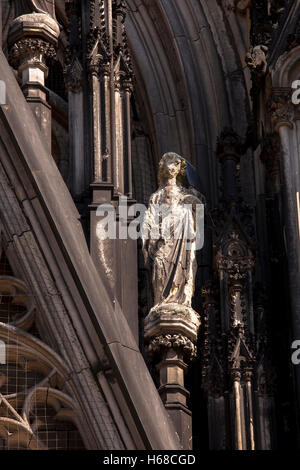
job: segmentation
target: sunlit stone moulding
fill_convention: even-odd
[[[60,33],[60,29],[58,23],[53,18],[46,14],[42,13],[31,13],[16,18],[12,23],[9,31],[8,40],[10,52],[9,57],[10,64],[17,70],[22,84],[22,90],[27,101],[32,109],[43,135],[45,144],[51,154],[51,109],[48,103],[48,91],[45,85],[45,80],[48,75],[48,63],[56,57],[56,49]]]
[[[23,85],[28,82],[37,82],[44,86],[45,78],[47,77],[48,69],[45,62],[49,58],[54,58],[56,53],[55,51],[60,33],[60,29],[58,23],[47,14],[39,13],[32,13],[18,17],[12,22],[9,33],[8,40],[11,50],[10,57],[12,64],[17,66],[19,74],[22,78]]]
[[[200,318],[197,312],[190,307],[174,303],[164,304],[156,306],[151,309],[145,320],[144,327],[145,340],[148,341],[153,337],[165,334],[181,334],[187,337],[191,342],[196,342],[198,332],[200,325]]]

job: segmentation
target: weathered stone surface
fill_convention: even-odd
[[[94,355],[95,367],[97,362],[97,347],[93,350],[92,342],[100,340],[103,344],[122,392],[126,392],[126,399],[131,411],[139,421],[139,426],[143,426],[145,431],[142,445],[157,448],[178,448],[179,444],[173,429],[164,413],[161,402],[127,323],[121,311],[117,315],[88,251],[76,209],[70,195],[54,162],[43,146],[40,132],[14,77],[3,55],[1,55],[1,78],[8,83],[8,107],[2,114],[6,128],[12,130],[14,137],[12,148],[17,144],[22,156],[14,160],[14,165],[26,168],[36,192],[36,207],[26,211],[33,232],[41,234],[36,238],[40,240],[39,248],[47,262],[50,270],[60,287],[63,300],[76,327],[76,341],[71,341],[69,352],[72,358],[72,348],[76,348],[76,343],[81,337],[83,351],[86,356]],[[161,433],[156,427],[156,423],[163,415],[165,420],[160,423],[165,429],[163,443]],[[83,339],[86,329],[84,323],[91,326],[89,342]],[[153,390],[151,401],[153,405],[149,408],[148,390],[151,386]],[[87,400],[86,405],[93,408],[93,400]],[[145,377],[140,380],[141,372]],[[9,165],[7,160],[2,164]],[[73,299],[79,299],[75,304]]]
[[[0,369],[0,394],[8,386],[23,386],[27,378],[34,381],[34,370],[42,376],[49,393],[49,403],[56,403],[55,417],[72,421],[78,412],[77,428],[84,434],[84,447],[96,449],[177,449],[181,445],[187,449],[263,449],[299,447],[299,367],[291,363],[290,342],[300,338],[299,263],[300,192],[299,177],[299,105],[294,103],[299,75],[299,30],[300,0],[131,0],[123,1],[8,0],[2,3],[3,49],[15,69],[12,73],[1,54],[0,61],[1,134],[0,143],[0,268],[5,272],[1,278],[0,342],[10,338],[9,357],[17,373],[6,382],[6,369]],[[166,151],[176,152],[194,164],[207,204],[204,248],[197,257],[184,258],[180,249],[180,264],[172,255],[172,245],[152,244],[151,257],[158,259],[152,298],[150,273],[134,240],[98,240],[96,206],[109,201],[117,210],[116,229],[119,223],[118,195],[127,195],[130,204],[146,202],[157,186],[155,175],[160,157]],[[42,407],[47,400],[48,394],[36,382],[30,399],[30,391],[18,396],[20,403],[27,397],[23,419],[14,401],[5,394],[0,407],[0,420],[9,415],[14,423],[0,447],[44,447],[35,439],[30,420],[35,413],[31,397]],[[137,344],[151,363],[151,378]],[[24,357],[16,362],[17,344]],[[198,268],[192,305],[194,272]]]

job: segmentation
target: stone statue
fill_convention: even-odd
[[[246,55],[245,61],[252,72],[257,73],[263,75],[265,75],[268,66],[267,61],[266,55],[268,51],[268,47],[263,45],[258,45],[251,49]]]
[[[194,289],[194,281],[197,267],[196,258],[196,208],[200,206],[203,212],[203,204],[201,195],[193,188],[187,189],[183,184],[187,167],[185,159],[174,153],[167,153],[162,158],[159,164],[158,178],[159,188],[150,198],[149,207],[145,215],[143,229],[143,251],[146,264],[151,268],[154,299],[153,311],[158,307],[176,304],[190,308]]]
[[[197,356],[196,342],[200,323],[200,316],[191,306],[194,289],[194,282],[197,268],[196,255],[197,249],[202,247],[201,236],[198,232],[203,230],[203,217],[204,207],[201,196],[195,189],[185,187],[188,177],[186,160],[175,153],[166,153],[160,161],[158,175],[159,188],[150,198],[149,206],[144,218],[144,222],[142,226],[143,248],[146,263],[151,267],[154,298],[154,305],[144,320],[144,330],[145,348],[148,360],[156,367],[159,374],[159,392],[166,407],[171,410],[176,407],[186,414],[184,419],[187,426],[192,426],[186,400],[188,393],[184,386],[184,375],[189,363]]]
[[[52,18],[56,19],[55,14],[55,4],[54,0],[17,0],[19,1],[14,3],[16,3],[17,13],[16,11],[16,16],[19,16],[24,14],[37,13],[42,13],[50,15]]]

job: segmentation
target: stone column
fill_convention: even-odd
[[[278,133],[274,132],[266,135],[264,139],[261,153],[260,158],[265,167],[266,172],[267,188],[269,194],[277,194],[280,190],[280,139]]]
[[[249,447],[251,450],[255,450],[255,433],[254,424],[253,403],[253,388],[252,384],[253,380],[253,374],[251,370],[248,370],[244,371],[244,378],[246,386],[246,393],[248,414],[249,424],[249,439],[250,443]]]
[[[255,345],[253,339],[255,334],[252,279],[255,263],[253,230],[251,209],[243,203],[239,190],[238,167],[244,145],[233,129],[227,128],[222,132],[218,141],[217,152],[223,171],[223,192],[219,208],[213,212],[215,249],[214,278],[219,280],[218,288],[214,283],[203,290],[204,302],[204,333],[203,364],[203,385],[208,397],[208,416],[210,433],[217,435],[210,438],[212,449],[233,448],[237,450],[253,450],[256,446],[253,413],[253,388],[255,384],[254,376],[257,366]],[[215,433],[214,429],[220,427],[221,431]]]
[[[235,431],[235,450],[244,450],[243,442],[242,421],[241,398],[241,374],[238,370],[233,372],[232,382],[233,382],[234,409]]]
[[[112,176],[112,142],[110,128],[110,122],[111,110],[110,101],[111,103],[110,95],[111,91],[110,86],[110,79],[109,64],[105,64],[102,68],[103,97],[102,102],[103,112],[106,117],[102,126],[102,134],[103,152],[104,150],[103,157],[102,165],[103,173],[103,181],[105,181],[112,184],[113,177]]]
[[[187,400],[190,394],[185,387],[184,380],[184,375],[190,362],[196,355],[196,343],[200,320],[199,315],[191,308],[174,304],[167,304],[155,309],[152,309],[145,320],[145,339],[148,358],[156,368],[159,374],[159,392],[167,410],[173,421],[176,429],[180,438],[184,449],[192,449],[192,420],[191,413],[187,405]]]
[[[130,100],[133,76],[125,31],[126,6],[124,1],[108,0],[101,2],[81,2],[73,0],[69,6],[70,36],[69,74],[73,71],[83,74],[85,86],[71,92],[69,106],[71,110],[75,98],[77,109],[83,109],[82,113],[77,112],[76,120],[80,120],[80,129],[75,128],[72,136],[77,145],[74,149],[74,193],[85,198],[84,190],[92,197],[88,208],[90,212],[90,253],[103,278],[103,268],[109,292],[117,308],[121,308],[138,341],[137,242],[124,235],[130,220],[125,207],[124,196],[128,198],[128,207],[133,205],[132,194],[131,161]],[[112,223],[116,239],[101,239],[98,228],[102,218],[97,210],[102,203],[115,208],[116,218]]]
[[[92,51],[88,58],[87,65],[89,80],[89,89],[91,97],[92,113],[92,133],[93,167],[93,182],[97,182],[102,181],[102,166],[101,121],[101,115],[102,99],[100,85],[100,64],[103,59],[102,55],[99,54],[98,50],[98,43],[96,42]]]
[[[208,282],[202,289],[203,303],[203,312],[202,316],[203,322],[202,328],[203,332],[203,339],[201,352],[202,372],[202,384],[207,400],[208,427],[209,433],[209,450],[224,450],[227,448],[228,436],[226,423],[228,406],[227,401],[226,385],[227,381],[226,372],[226,355],[223,347],[225,335],[222,332],[222,328],[220,318],[220,295],[218,286],[212,282]],[[222,425],[218,425],[221,421]]]
[[[281,169],[282,185],[283,205],[284,203],[283,215],[285,224],[284,231],[286,246],[289,276],[290,299],[292,323],[292,340],[296,340],[300,339],[300,286],[299,282],[300,270],[300,213],[299,200],[300,184],[295,176],[295,172],[297,168],[300,154],[296,146],[297,138],[294,120],[295,116],[295,108],[291,100],[291,90],[287,88],[274,89],[269,104],[269,110],[272,123],[274,130],[280,135],[281,149]],[[296,383],[297,395],[298,417],[300,413],[300,371],[299,367],[294,367]]]
[[[74,71],[74,78],[77,77],[73,82],[66,82],[66,87],[67,85],[69,99],[68,103],[69,117],[69,139],[70,159],[72,167],[71,174],[71,190],[74,197],[76,199],[82,194],[85,188],[85,183],[84,179],[85,175],[84,148],[85,143],[84,140],[84,99],[80,76],[82,72],[81,66],[79,62],[75,62],[74,69],[78,66],[78,72]]]
[[[226,294],[226,300],[221,300],[221,307],[227,318],[228,327],[223,332],[227,338],[227,369],[232,385],[232,410],[234,438],[234,449],[239,450],[255,450],[253,411],[253,380],[252,373],[255,367],[255,357],[252,347],[251,338],[254,333],[251,308],[252,304],[251,279],[251,272],[254,266],[254,259],[244,240],[242,240],[241,233],[232,232],[225,237],[224,244],[220,249],[216,258],[216,262],[219,275],[221,288]],[[226,314],[226,307],[229,311]]]
[[[10,61],[13,66],[17,68],[20,79],[22,83],[22,89],[26,98],[32,109],[44,137],[46,147],[51,153],[51,108],[47,102],[48,95],[45,86],[45,82],[48,72],[47,62],[56,57],[56,48],[60,31],[58,23],[49,15],[42,13],[31,13],[19,17],[14,20],[11,25],[8,38],[8,42],[10,47]]]
[[[122,103],[123,99],[120,80],[120,76],[119,72],[115,72],[114,100],[115,127],[115,148],[114,171],[114,183],[115,189],[117,194],[124,194],[124,133],[123,124],[124,120],[123,113],[124,108]]]
[[[217,150],[218,156],[223,168],[223,194],[225,200],[231,200],[236,198],[238,194],[238,189],[237,185],[236,172],[237,174],[236,167],[240,160],[240,149],[241,145],[240,140],[236,133],[231,129],[228,128],[223,131],[218,141]]]
[[[82,46],[80,32],[81,28],[80,13],[78,1],[71,1],[66,4],[66,10],[69,22],[70,37],[69,38],[69,45],[66,52],[64,67],[64,73],[65,85],[68,92],[69,135],[69,147],[71,166],[71,191],[74,198],[78,200],[85,189],[85,146],[84,127],[85,123],[84,104],[83,81],[83,69],[81,53]]]
[[[132,168],[131,137],[131,106],[130,101],[133,88],[131,80],[123,80],[124,105],[124,152],[126,160],[126,167],[127,171],[124,176],[125,180],[125,192],[130,200],[133,196]]]

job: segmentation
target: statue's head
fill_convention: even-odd
[[[164,184],[168,179],[176,177],[177,181],[180,183],[184,178],[186,174],[186,170],[187,166],[185,159],[179,155],[172,152],[170,152],[163,155],[159,163],[158,176],[158,182],[160,186]]]

